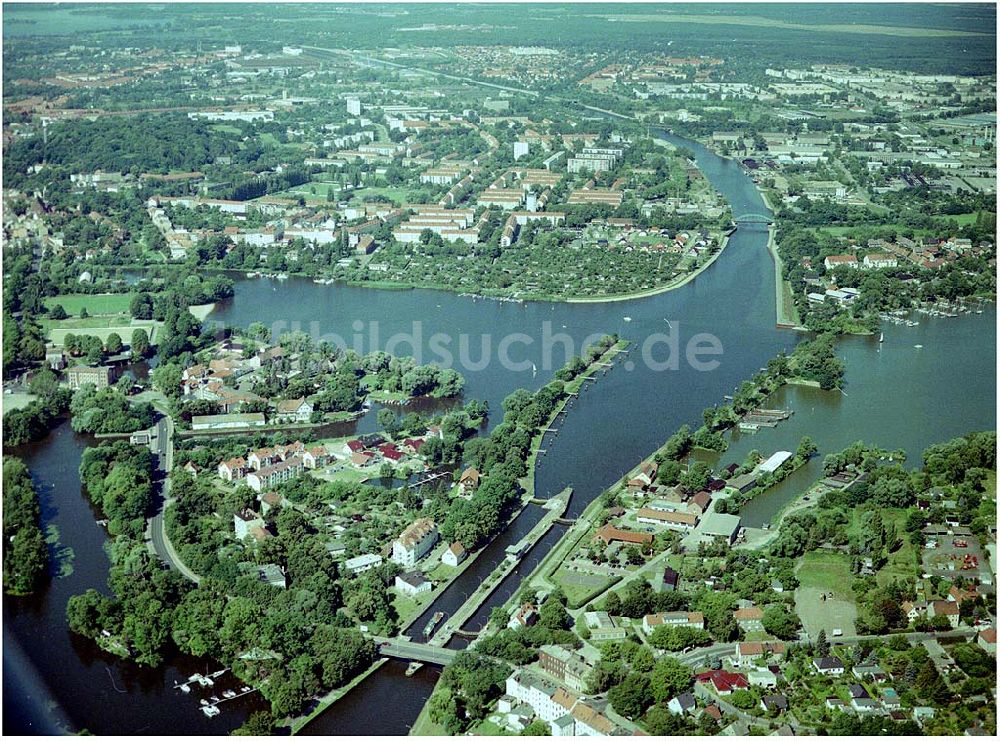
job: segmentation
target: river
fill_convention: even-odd
[[[701,409],[717,402],[782,349],[791,351],[799,335],[775,328],[774,277],[763,225],[743,225],[733,234],[723,255],[697,278],[677,290],[634,301],[602,304],[504,303],[427,290],[381,291],[361,287],[319,285],[305,279],[238,281],[235,297],[219,305],[208,321],[245,326],[257,320],[278,331],[298,328],[320,338],[338,334],[348,345],[417,355],[421,363],[440,359],[441,339],[457,358],[464,336],[470,360],[478,360],[489,337],[491,362],[454,364],[467,379],[465,397],[487,399],[492,411],[490,427],[500,422],[502,398],[518,387],[538,388],[565,362],[567,343],[577,353],[585,337],[614,331],[634,342],[632,351],[580,393],[545,442],[536,472],[536,492],[546,498],[570,485],[574,491],[567,517],[572,517],[682,424],[699,425]],[[108,656],[67,633],[64,620],[65,599],[88,588],[103,588],[109,561],[103,551],[104,535],[80,490],[77,464],[86,441],[63,426],[45,441],[21,451],[43,493],[43,519],[60,527],[63,543],[75,550],[75,571],[32,598],[4,598],[5,638],[16,641],[27,658],[19,660],[5,649],[4,730],[37,730],[39,723],[63,723],[101,733],[155,733],[168,726],[175,733],[224,732],[240,723],[249,704],[209,721],[196,711],[196,700],[171,689],[176,678],[205,669],[179,657],[163,670],[147,671]],[[916,329],[888,327],[882,353],[869,338],[848,338],[840,346],[848,361],[847,394],[800,388],[782,390],[772,404],[796,408],[795,417],[777,428],[735,440],[726,461],[756,447],[766,451],[791,446],[807,431],[819,445],[821,456],[859,438],[918,453],[925,445],[971,429],[995,428],[995,310],[979,315],[925,321]],[[433,686],[434,670],[405,679],[399,664],[390,661],[305,729],[314,734],[401,734],[409,728]],[[429,608],[452,613],[503,557],[505,547],[524,536],[543,514],[530,505]],[[736,163],[714,155],[698,143],[666,137],[693,150],[704,173],[737,213],[768,213],[755,188]],[[468,628],[482,626],[493,606],[503,603],[563,532],[557,525],[527,555],[524,562],[467,623]],[[788,485],[750,504],[744,514],[751,525],[767,520],[797,491]],[[719,364],[711,370],[699,370],[684,357],[687,344],[700,333],[716,337],[722,353],[699,357]],[[666,334],[678,337],[677,367],[656,370],[642,358],[649,338],[660,338],[648,354],[659,363],[668,360]],[[520,367],[498,361],[501,341],[519,335],[508,354]],[[566,335],[547,353],[546,336]],[[393,712],[371,712],[389,702]],[[119,699],[115,685],[130,695]]]

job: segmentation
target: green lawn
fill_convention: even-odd
[[[336,481],[348,483],[360,483],[378,477],[378,472],[377,467],[370,467],[363,469],[353,468],[355,467],[348,465],[346,467],[333,471],[324,470],[320,473],[314,473],[313,475],[325,481]]]
[[[552,581],[563,590],[566,595],[569,605],[574,607],[581,606],[613,584],[615,580],[610,577],[594,574],[589,574],[572,571],[560,566],[553,575]]]
[[[406,187],[380,186],[381,187],[372,186],[356,190],[351,193],[351,202],[361,202],[367,197],[382,196],[389,199],[398,205],[410,200],[411,196],[411,190]]]
[[[325,198],[329,190],[339,192],[341,187],[340,183],[321,181],[312,181],[298,185],[284,191],[278,195],[285,197],[295,197],[300,195],[308,197],[320,197]],[[311,192],[315,188],[315,195]]]
[[[408,622],[425,609],[436,595],[434,592],[423,592],[414,599],[394,592],[393,605],[399,617],[399,623],[404,624]]]
[[[470,732],[472,735],[489,736],[508,736],[513,735],[505,729],[494,723],[488,719],[483,721]]]
[[[898,579],[908,580],[918,577],[920,572],[916,559],[917,555],[914,547],[907,536],[905,528],[907,516],[905,510],[882,509],[881,513],[887,526],[891,523],[895,525],[897,533],[899,533],[902,544],[900,548],[889,556],[887,563],[877,574],[877,580],[880,585],[888,584]]]
[[[79,316],[81,310],[85,307],[90,315],[104,314],[128,314],[131,301],[135,294],[129,293],[123,294],[66,294],[44,299],[45,306],[50,308],[58,304],[62,306],[69,315]]]
[[[933,217],[937,220],[944,222],[948,222],[953,221],[957,222],[960,226],[964,226],[974,224],[978,215],[978,212],[953,215],[940,215]]]
[[[800,564],[796,574],[802,587],[819,589],[826,592],[832,592],[837,597],[853,601],[854,596],[850,586],[853,578],[850,572],[850,558],[843,553],[815,551],[805,554],[800,560]]]
[[[146,320],[134,320],[131,324],[110,323],[106,326],[80,327],[68,326],[62,322],[46,322],[42,325],[46,327],[48,340],[55,345],[63,345],[67,334],[87,335],[99,337],[105,343],[110,334],[117,333],[126,345],[131,341],[132,332],[137,328],[141,327],[146,330],[152,344],[156,342],[159,327],[159,323]]]
[[[985,483],[984,498],[992,500],[996,500],[997,490],[997,473],[995,470],[991,472],[991,476],[987,477]]]

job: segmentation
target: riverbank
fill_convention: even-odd
[[[583,303],[612,303],[636,300],[663,294],[683,287],[696,278],[715,263],[724,251],[735,228],[723,233],[718,250],[710,255],[707,261],[693,270],[660,286],[636,292],[603,296],[570,296],[535,293],[512,294],[485,288],[480,292],[470,292],[464,288],[445,284],[410,281],[365,280],[330,277],[299,272],[289,272],[288,276],[310,280],[318,284],[332,286],[339,285],[388,291],[430,290],[461,295],[483,300],[513,303],[533,302],[578,304]],[[225,273],[242,272],[227,268],[204,266],[203,270],[212,272]],[[202,317],[200,313],[194,315],[203,321],[216,306],[212,303]],[[204,307],[191,307],[192,313],[196,310]]]
[[[207,317],[213,312],[217,304],[213,303],[206,303],[208,304],[192,305],[188,307],[188,311],[200,321],[204,322]]]
[[[801,325],[801,320],[795,303],[790,284],[783,278],[783,263],[776,246],[777,227],[773,225],[769,229],[769,234],[766,247],[772,259],[774,267],[775,300],[776,310],[776,323],[779,328],[788,328],[800,331],[809,331]],[[766,199],[766,195],[762,193],[762,197]]]
[[[275,727],[284,728],[290,728],[290,735],[296,735],[307,725],[369,676],[383,666],[390,659],[386,658],[380,658],[373,663],[369,669],[353,678],[352,681],[342,687],[333,690],[319,700],[316,707],[309,714],[292,719],[287,718],[277,723]]]
[[[659,295],[681,288],[696,278],[715,263],[717,259],[721,256],[729,242],[731,236],[735,228],[724,235],[718,250],[702,265],[693,271],[682,276],[662,286],[635,293],[600,297],[578,297],[550,300],[562,300],[568,303],[608,303],[628,301]]]

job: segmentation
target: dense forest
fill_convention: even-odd
[[[112,116],[49,125],[47,137],[34,137],[19,139],[4,147],[4,179],[9,187],[17,187],[29,167],[42,162],[67,168],[71,173],[98,171],[126,173],[166,173],[173,170],[194,171],[221,155],[229,155],[239,150],[236,140],[215,133],[204,123],[192,121],[182,114],[160,114],[133,116]]]
[[[5,591],[12,594],[27,594],[37,588],[47,571],[48,563],[48,553],[43,532],[40,525],[40,505],[27,467],[19,458],[4,456],[3,463],[3,580]]]

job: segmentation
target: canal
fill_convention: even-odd
[[[574,491],[567,516],[571,518],[682,424],[699,425],[703,408],[717,402],[780,350],[791,350],[799,336],[775,328],[774,280],[765,227],[745,224],[733,235],[723,255],[700,276],[677,290],[634,301],[601,304],[505,303],[424,290],[382,291],[359,287],[318,285],[306,279],[238,281],[235,297],[219,305],[208,321],[245,326],[257,320],[277,331],[300,329],[320,339],[343,339],[348,345],[415,355],[422,362],[438,361],[443,336],[458,359],[464,341],[467,361],[453,364],[467,378],[465,396],[489,401],[492,427],[500,422],[502,398],[518,387],[539,388],[588,337],[613,332],[633,341],[632,351],[575,398],[555,432],[546,437],[536,473],[536,493],[546,498],[571,485]],[[197,711],[197,700],[172,689],[177,680],[207,667],[179,656],[160,670],[143,670],[103,653],[67,632],[64,616],[67,597],[90,588],[104,589],[109,561],[104,551],[105,535],[80,488],[77,469],[82,449],[91,442],[63,425],[43,442],[20,450],[42,491],[44,524],[58,527],[61,545],[74,551],[73,571],[30,598],[5,598],[4,718],[6,730],[54,730],[58,724],[99,733],[222,733],[241,723],[253,700],[209,720]],[[849,338],[839,345],[848,362],[846,395],[797,387],[783,390],[770,404],[797,409],[793,418],[777,428],[735,440],[726,461],[755,448],[765,451],[791,446],[805,433],[819,443],[821,456],[859,438],[918,453],[926,444],[972,429],[995,428],[995,310],[980,315],[924,321],[916,328],[889,327],[881,353],[867,338]],[[436,672],[425,670],[407,679],[399,662],[388,662],[305,729],[316,734],[405,734],[433,687]],[[505,548],[523,537],[542,516],[542,509],[530,505],[428,609],[452,613],[503,557]],[[753,184],[735,162],[719,158],[697,143],[667,136],[694,151],[701,169],[738,214],[767,212]],[[505,601],[564,530],[555,526],[527,555],[524,562],[466,624],[472,628],[483,625],[492,607]],[[770,518],[797,490],[788,485],[749,504],[745,515],[752,525]],[[698,370],[684,355],[698,334],[716,337],[722,353],[701,358],[718,362],[711,370]],[[520,334],[508,355],[519,367],[499,361],[502,340]],[[372,424],[371,415],[359,423],[366,430]],[[388,705],[393,712],[372,712]]]

